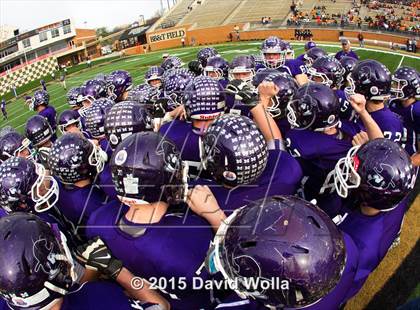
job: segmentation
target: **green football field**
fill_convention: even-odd
[[[393,309],[409,300],[420,296],[418,257],[420,250],[420,241],[418,241],[418,220],[420,212],[420,198],[416,198],[407,213],[401,236],[401,244],[396,248],[391,250],[379,266],[371,275],[363,288],[356,297],[349,301],[346,307],[347,310],[369,309]],[[144,74],[150,65],[160,64],[163,51],[141,55],[125,57],[116,61],[103,62],[97,65],[93,61],[93,67],[67,76],[67,90],[64,90],[59,82],[50,82],[47,86],[50,97],[50,102],[56,109],[58,114],[69,107],[66,102],[66,92],[72,87],[79,86],[85,81],[94,77],[100,73],[107,74],[118,69],[127,70],[132,75],[135,85],[142,83]],[[400,66],[411,66],[420,71],[420,58],[411,57],[406,54],[400,54],[389,51],[375,51],[363,49],[356,51],[361,59],[376,59],[385,64],[392,72]],[[23,99],[23,95],[32,95],[35,90],[34,88],[30,93],[20,94],[19,98],[8,102],[7,109],[9,117],[8,121],[0,120],[0,127],[11,126],[22,132],[27,119],[36,113],[29,110]],[[239,54],[257,54],[261,42],[240,42],[242,43],[224,44],[215,46],[221,55],[229,60]],[[186,63],[195,58],[198,50],[203,47],[188,47],[168,50],[171,55],[178,56]],[[330,53],[334,53],[339,50],[340,46],[325,45],[319,44]],[[303,44],[294,44],[295,55],[303,54]]]
[[[136,56],[125,57],[120,60],[107,63],[106,62],[96,66],[94,61],[92,68],[83,70],[67,76],[66,84],[68,90],[72,87],[79,86],[85,81],[92,78],[100,73],[107,74],[117,69],[126,70],[132,75],[135,85],[142,83],[144,73],[150,65],[160,64],[163,51]],[[412,66],[420,71],[420,60],[411,58],[407,56],[390,54],[380,51],[359,50],[358,53],[361,59],[371,58],[376,59],[384,63],[392,71],[396,69],[399,65],[405,65]],[[28,110],[28,107],[24,103],[22,94],[18,94],[20,98],[8,102],[7,109],[9,118],[7,121],[1,120],[0,126],[3,127],[9,125],[17,129],[18,131],[23,132],[25,122],[34,112]],[[228,60],[230,60],[237,55],[244,54],[257,54],[261,42],[247,42],[243,43],[225,44],[215,46],[221,55]],[[50,97],[50,102],[56,109],[58,114],[69,107],[66,103],[66,92],[59,82],[50,82],[47,87]],[[180,57],[186,63],[195,58],[197,52],[201,47],[189,47],[169,50],[170,54]],[[295,55],[303,54],[303,48],[302,44],[294,44]],[[332,46],[328,45],[323,47],[330,53],[334,53],[341,48],[338,46]],[[35,89],[26,94],[31,96]]]

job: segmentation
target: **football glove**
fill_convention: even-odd
[[[231,95],[235,96],[235,99],[240,101],[251,108],[256,106],[257,105],[259,101],[258,99],[258,95],[250,85],[246,82],[241,80],[236,79],[231,81],[230,81],[228,85],[226,87],[226,92]]]
[[[201,64],[198,60],[192,60],[192,61],[188,63],[188,66],[189,70],[193,72],[197,76],[202,74],[203,70],[203,68]]]
[[[77,256],[80,261],[85,264],[85,268],[97,271],[113,279],[116,279],[123,267],[123,265],[121,261],[113,257],[109,249],[105,244],[99,237],[95,237],[87,242],[86,244],[77,247]]]

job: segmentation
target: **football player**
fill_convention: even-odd
[[[286,136],[286,143],[291,154],[298,159],[302,167],[305,177],[302,184],[304,192],[305,199],[310,200],[316,197],[328,173],[332,170],[339,159],[343,157],[352,146],[352,139],[358,132],[354,130],[349,126],[345,127],[343,125],[344,121],[340,121],[339,116],[340,106],[337,98],[333,90],[323,84],[311,82],[298,89],[297,93],[287,107],[288,112],[287,117],[292,127],[288,132]],[[360,118],[366,126],[367,134],[370,139],[378,138],[383,136],[381,131],[365,108],[366,102],[361,95],[351,97],[351,103],[356,112],[359,112]]]
[[[31,148],[31,142],[27,139],[26,139],[20,134],[14,131],[12,131],[5,134],[4,136],[0,137],[0,162],[4,161],[11,157],[15,156],[30,159],[33,157],[33,152]]]
[[[179,96],[183,96],[182,102],[184,103],[187,119],[191,122],[186,122],[181,120],[177,120],[164,124],[160,129],[160,133],[175,144],[180,151],[182,159],[188,162],[190,169],[190,176],[197,176],[201,169],[201,157],[200,144],[201,138],[206,131],[209,125],[219,116],[224,113],[225,107],[225,103],[224,90],[217,80],[206,76],[200,76],[193,79],[191,83],[186,87],[183,95],[179,94]]]
[[[383,133],[384,137],[401,144],[405,138],[403,137],[404,129],[401,121],[398,116],[389,109],[386,105],[387,100],[390,98],[391,82],[391,75],[388,69],[381,63],[375,60],[362,60],[354,68],[352,73],[348,77],[350,84],[345,90],[348,96],[356,93],[363,95],[366,99],[366,109],[379,126]],[[357,120],[357,124],[360,129],[358,130],[364,130],[361,120]]]
[[[216,50],[214,48],[210,47],[206,47],[201,49],[200,49],[197,54],[197,59],[192,61],[188,63],[188,67],[190,71],[191,71],[197,76],[201,75],[202,74],[204,69],[207,65],[207,60],[212,57],[215,57],[220,56]]]
[[[206,266],[210,273],[221,273],[226,280],[235,281],[238,285],[235,291],[240,296],[235,303],[221,303],[216,309],[255,309],[254,301],[262,306],[257,309],[278,309],[282,308],[293,309],[338,309],[345,303],[348,292],[351,287],[357,270],[359,252],[354,242],[348,234],[340,232],[327,215],[313,204],[292,196],[272,196],[249,203],[231,214],[220,227],[208,253]],[[273,287],[264,289],[257,285],[251,286],[246,284],[251,279],[258,281],[271,280],[275,278],[282,282]],[[246,302],[244,298],[248,298],[249,306],[243,306]]]
[[[327,52],[321,48],[317,47],[314,47],[310,49],[304,54],[304,60],[307,68],[310,68],[315,60],[320,57],[327,56],[328,56]]]
[[[341,89],[343,90],[347,87],[349,86],[348,79],[348,77],[351,73],[358,62],[356,59],[348,56],[345,56],[340,59],[340,62],[345,71],[345,72],[343,77],[344,81],[342,84]]]
[[[186,178],[188,168],[181,160],[178,150],[172,142],[153,132],[135,133],[121,142],[115,150],[110,163],[114,182],[117,190],[119,201],[114,201],[94,212],[89,219],[87,231],[89,236],[100,236],[127,268],[136,274],[140,274],[147,279],[152,277],[169,279],[173,277],[177,282],[182,279],[182,285],[166,286],[166,290],[171,298],[170,302],[173,309],[206,309],[210,307],[209,290],[192,290],[192,282],[205,257],[209,242],[213,237],[212,225],[215,231],[225,217],[222,210],[211,211],[206,209],[207,205],[190,203],[191,210],[200,214],[205,218],[199,217],[191,213],[183,214],[175,213],[174,206],[186,200],[187,190]]]
[[[69,90],[67,94],[67,101],[72,110],[78,110],[83,107],[84,96],[83,93],[84,92],[83,87],[74,87]]]
[[[144,288],[136,290],[129,286],[134,276],[122,266],[121,262],[113,257],[107,247],[96,239],[78,249],[82,255],[80,259],[86,267],[86,269],[77,261],[69,247],[65,236],[56,226],[46,223],[36,216],[23,213],[16,213],[0,219],[1,246],[3,250],[0,254],[0,281],[2,289],[1,294],[11,309],[51,309],[58,310],[100,307],[118,309],[155,309],[160,310],[169,309],[167,302],[146,283]],[[100,273],[118,282],[121,286],[109,281],[88,282]],[[124,289],[128,292],[133,301],[125,294]],[[147,301],[141,303],[137,298]]]
[[[178,69],[182,68],[183,64],[182,60],[179,57],[175,56],[169,56],[162,62],[161,67],[165,72],[170,70],[173,69]]]
[[[67,132],[69,132],[81,134],[85,135],[88,138],[87,133],[83,132],[83,128],[82,127],[80,114],[77,111],[73,110],[65,110],[59,115],[58,120],[58,126],[59,130],[63,135]]]
[[[126,71],[122,70],[117,70],[110,73],[106,78],[106,83],[108,87],[108,97],[116,102],[124,101],[132,87],[132,78],[130,74]]]
[[[383,138],[370,141],[363,145],[353,147],[344,158],[338,162],[333,173],[333,178],[331,186],[337,195],[343,198],[339,207],[340,211],[334,220],[340,229],[351,236],[359,249],[360,255],[358,270],[350,297],[357,293],[369,275],[379,264],[399,234],[405,212],[408,207],[407,195],[414,187],[416,176],[416,172],[407,153],[395,142]],[[332,203],[330,199],[326,204]]]
[[[93,184],[95,176],[102,171],[107,158],[107,154],[89,140],[77,134],[67,133],[59,138],[53,146],[48,159],[48,164],[51,170],[52,175],[59,181],[60,194],[58,202],[60,209],[67,218],[76,226],[86,224],[88,218],[91,213],[102,205],[105,200],[105,195],[98,187]]]
[[[302,54],[297,57],[296,59],[298,59],[304,63],[305,63],[305,55],[307,51],[314,47],[317,47],[316,43],[312,41],[309,41],[305,43],[304,48],[305,53]]]
[[[82,104],[83,106],[78,111],[81,116],[83,116],[87,109],[91,106],[93,101],[100,98],[104,98],[107,97],[107,86],[106,81],[93,79],[94,80],[89,80],[84,83],[81,88],[82,88],[83,92],[83,100]]]
[[[229,81],[228,78],[229,63],[223,58],[219,56],[215,56],[207,59],[207,65],[204,67],[203,72],[205,76],[208,76],[217,79],[224,89],[225,89]]]
[[[410,156],[414,155],[413,159],[416,166],[420,166],[420,162],[417,154],[419,149],[418,147],[420,140],[420,101],[417,100],[420,99],[420,78],[418,72],[414,69],[410,67],[401,67],[396,70],[392,76],[391,92],[393,96],[393,99],[390,105],[391,111],[398,114],[402,117],[404,127],[407,132],[407,141],[405,141],[405,149]]]
[[[34,147],[36,151],[35,159],[46,167],[46,169],[49,169],[48,162],[47,163],[50,150],[53,144],[53,140],[54,134],[49,122],[45,117],[39,115],[35,115],[30,117],[26,123],[24,132],[26,137],[31,143]]]
[[[158,88],[156,89],[161,89],[162,83],[163,83],[163,79],[164,69],[160,67],[156,66],[152,66],[147,70],[145,74],[144,79],[148,85],[149,84],[151,86]]]
[[[47,119],[50,125],[53,132],[51,139],[53,143],[57,138],[56,133],[56,111],[53,107],[49,105],[50,96],[49,96],[48,92],[47,92],[43,90],[37,90],[32,97],[31,108],[39,114]]]

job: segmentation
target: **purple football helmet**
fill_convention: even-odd
[[[229,63],[223,58],[219,56],[215,56],[207,59],[207,64],[204,68],[204,74],[205,76],[209,76],[213,73],[215,74],[214,78],[219,79],[227,79],[228,77]]]
[[[146,108],[146,107],[135,102],[129,101],[123,101],[114,105],[108,112],[105,119],[105,133],[112,149],[115,149],[119,143],[129,136],[135,133],[145,131],[149,131],[153,129],[152,121],[151,117]]]
[[[183,99],[184,91],[187,86],[194,78],[194,74],[190,71],[186,69],[180,68],[182,69],[177,69],[171,70],[164,76],[163,89],[164,93],[164,97],[171,99],[172,106],[178,106],[183,104]]]
[[[102,80],[98,80],[94,79],[95,80],[89,80],[82,85],[84,100],[90,101],[91,103],[95,100],[101,98],[103,98],[107,96],[107,87],[106,82]]]
[[[319,82],[329,87],[338,89],[342,85],[344,78],[345,71],[340,62],[335,58],[331,56],[323,56],[316,59],[308,70],[308,75],[310,79],[314,81]]]
[[[122,70],[117,70],[112,72],[106,77],[106,81],[108,88],[108,97],[113,100],[117,102],[123,100],[122,96],[123,96],[125,92],[131,90],[132,86],[132,78],[130,74],[126,71]]]
[[[58,185],[55,179],[47,173],[43,165],[39,164],[27,159],[19,157],[12,157],[0,164],[0,206],[8,213],[20,211],[29,211],[34,209],[37,212],[43,212],[48,210],[54,206],[58,200],[59,190]]]
[[[382,211],[389,211],[397,207],[401,201],[414,187],[416,179],[416,171],[411,162],[409,155],[396,143],[384,138],[369,141],[361,146],[356,146],[350,149],[347,156],[338,161],[335,168],[334,182],[337,193],[344,198],[348,197],[349,193],[353,194],[351,197],[361,203],[365,203],[369,206]]]
[[[142,132],[132,134],[118,145],[113,154],[110,163],[113,181],[119,198],[124,202],[133,201],[137,203],[148,203],[160,201],[165,201],[170,204],[174,204],[185,201],[188,188],[187,182],[188,166],[181,159],[179,152],[174,144],[157,133],[153,132]]]
[[[266,108],[266,111],[274,118],[282,118],[286,117],[286,111],[288,103],[292,100],[298,89],[298,86],[296,82],[289,74],[283,73],[279,73],[270,75],[264,80],[273,82],[277,86],[279,90],[277,94],[271,99],[271,105]]]
[[[301,130],[307,129],[315,131],[323,131],[324,129],[333,127],[337,125],[339,121],[340,104],[333,90],[323,84],[310,82],[300,87],[297,91],[293,99],[287,106],[287,117],[290,124],[293,128]]]
[[[128,101],[132,101],[136,102],[140,104],[151,104],[158,100],[160,95],[160,93],[159,89],[148,84],[141,84],[135,88],[130,91],[128,95],[126,100]]]
[[[71,89],[70,89],[68,93],[67,94],[67,100],[68,104],[72,107],[80,107],[83,105],[84,97],[83,93],[84,93],[83,87],[76,87]]]
[[[359,62],[354,68],[352,73],[348,77],[349,86],[345,88],[345,92],[348,97],[356,93],[364,95],[367,100],[375,100],[382,101],[387,99],[390,97],[391,85],[391,76],[390,72],[385,65],[375,60],[368,59]]]
[[[203,68],[207,66],[207,62],[209,58],[219,56],[218,52],[212,47],[204,47],[206,48],[202,48],[197,54],[197,59],[200,63]]]
[[[179,57],[175,56],[169,56],[169,57],[165,59],[161,65],[161,67],[164,71],[168,71],[168,70],[181,68],[183,66],[183,62],[182,61]]]
[[[48,224],[35,215],[21,212],[16,212],[0,219],[0,246],[2,250],[0,254],[0,279],[1,295],[7,302],[8,306],[12,309],[50,309],[61,298],[66,294],[77,278],[74,268],[74,262],[66,242],[66,238],[55,225]]]
[[[40,115],[35,115],[30,117],[26,123],[25,128],[25,134],[26,138],[30,140],[32,144],[36,147],[38,147],[50,140],[53,134],[53,131],[47,119]]]
[[[37,107],[41,105],[48,105],[49,103],[50,97],[47,91],[43,90],[36,90],[34,94],[31,99],[32,100],[31,104],[31,108],[32,110],[36,110]]]
[[[276,75],[281,73],[277,70],[275,69],[265,68],[257,71],[252,81],[252,84],[256,89],[268,76],[272,75]]]
[[[266,166],[268,157],[267,145],[264,137],[253,121],[244,116],[230,114],[226,114],[216,119],[208,129],[202,140],[202,150],[203,158],[202,160],[203,166],[219,184],[225,185],[231,187],[249,184],[257,180],[264,170]]]
[[[286,49],[286,59],[294,59],[295,55],[292,45],[289,42],[285,41],[284,42]]]
[[[155,87],[160,88],[162,83],[163,83],[163,77],[165,70],[162,68],[157,66],[153,66],[149,68],[145,74],[144,78],[147,83],[152,86]],[[152,85],[151,82],[151,81],[155,81],[156,80],[160,81],[160,84]]]
[[[64,134],[66,133],[66,127],[75,124],[80,131],[82,131],[82,126],[79,113],[77,111],[73,110],[65,110],[59,115],[58,122],[58,127],[61,133]]]
[[[246,82],[251,82],[253,79],[255,75],[255,62],[253,57],[246,55],[240,55],[242,56],[238,56],[233,59],[229,66],[229,78],[230,80],[234,80],[236,79],[234,75],[234,74],[239,73],[249,73],[248,77],[241,79]]]
[[[309,41],[305,43],[304,48],[305,52],[317,46],[315,42],[311,41]]]
[[[321,48],[317,47],[312,47],[314,48],[309,49],[304,56],[305,62],[308,67],[310,67],[316,59],[317,59],[324,56],[328,56],[327,52]]]
[[[107,154],[92,142],[81,135],[73,133],[67,133],[60,137],[52,146],[48,159],[48,165],[53,175],[57,178],[64,184],[73,184],[76,182],[90,178],[94,178],[96,174],[101,172],[107,159]]]
[[[347,78],[350,73],[351,73],[358,62],[355,58],[347,56],[345,56],[340,59],[340,62],[345,71],[344,76],[343,76],[345,83],[347,80]]]
[[[404,100],[413,97],[420,99],[420,77],[417,71],[413,68],[404,66],[397,69],[392,76],[391,91],[393,97]]]
[[[29,139],[25,138],[20,134],[16,132],[12,131],[7,133],[0,138],[0,162],[4,161],[11,157],[16,156],[23,157],[28,159],[32,159],[33,155],[32,151],[30,147],[31,143]]]
[[[261,46],[261,55],[265,65],[268,68],[276,69],[284,65],[286,59],[287,47],[284,41],[279,38],[275,36],[271,36],[264,40]],[[279,56],[278,58],[274,59],[269,58],[268,54],[278,54]]]
[[[115,103],[110,99],[103,98],[93,101],[92,106],[87,109],[84,119],[87,132],[90,133],[93,138],[102,138],[105,134],[105,119],[108,112],[112,107]]]
[[[220,272],[226,280],[236,281],[238,285],[235,291],[243,298],[255,298],[271,309],[302,308],[316,303],[335,288],[339,282],[346,265],[346,250],[342,234],[326,213],[317,207],[306,201],[293,196],[271,196],[248,204],[241,208],[234,211],[220,226],[207,256],[206,266],[210,273]],[[289,289],[251,287],[245,283],[251,278],[255,280],[276,279],[287,281]]]
[[[225,109],[225,103],[224,90],[218,81],[210,77],[204,76],[198,76],[191,81],[185,90],[183,102],[184,102],[185,109],[188,119],[205,120],[209,120],[214,119],[223,113]]]

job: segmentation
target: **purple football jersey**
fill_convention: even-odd
[[[212,180],[203,180],[201,179],[191,182],[193,185],[200,184],[209,186],[218,201],[220,208],[229,213],[249,202],[263,198],[267,196],[278,195],[294,195],[298,190],[302,176],[302,171],[298,162],[289,154],[285,151],[281,151],[278,147],[272,147],[269,149],[269,153],[267,165],[261,176],[253,183],[246,185],[238,186],[229,189],[218,184]]]
[[[306,67],[304,63],[298,59],[287,59],[285,62],[284,67],[287,67],[289,72],[288,72],[291,76],[295,77],[298,75],[306,73]]]
[[[352,50],[348,51],[350,52],[345,52],[341,50],[342,51],[337,52],[335,56],[336,59],[341,60],[341,58],[345,57],[346,56],[351,57],[357,60],[359,60],[359,58],[357,54]]]
[[[106,198],[105,194],[95,185],[91,184],[82,188],[73,186],[64,186],[62,183],[58,182],[60,191],[58,203],[60,209],[66,218],[72,222],[76,227],[79,225],[85,225],[91,213],[97,209],[102,205]]]
[[[334,91],[339,101],[340,105],[340,109],[339,118],[342,120],[354,121],[356,115],[355,112],[350,103],[347,99],[344,90],[339,89]]]
[[[60,309],[65,310],[82,309],[87,310],[108,309],[129,310],[136,309],[143,310],[154,309],[154,304],[142,302],[134,299],[131,299],[125,294],[124,289],[114,282],[108,281],[97,281],[93,282],[88,282],[80,286],[80,288],[67,294],[63,298],[63,303]]]
[[[47,118],[50,125],[54,132],[55,132],[56,128],[56,111],[54,108],[54,107],[48,105],[45,109],[39,112],[39,116],[40,115],[46,118]]]
[[[226,112],[231,114],[247,116],[247,117],[252,118],[252,114],[251,114],[249,106],[248,106],[244,104],[240,101],[235,99],[235,96],[234,96],[230,94],[226,94],[226,107],[227,111]]]
[[[110,160],[111,157],[113,152],[110,145],[108,140],[105,138],[103,138],[99,140],[99,144],[102,150],[106,152],[108,156],[108,160]]]
[[[306,53],[305,53],[303,54],[302,54],[296,57],[296,59],[297,59],[303,63],[305,63],[305,57]]]
[[[361,213],[359,209],[354,206],[354,202],[347,199],[344,206],[342,207],[341,222],[337,225],[342,231],[350,235],[355,243],[360,253],[358,270],[351,290],[348,295],[349,298],[355,295],[363,285],[369,275],[379,264],[384,257],[396,238],[398,237],[401,227],[404,215],[408,207],[408,200],[404,199],[395,209],[387,212],[381,212],[375,216],[368,216]]]
[[[397,114],[401,117],[403,123],[404,131],[402,140],[404,148],[410,156],[417,152],[417,138],[420,134],[420,100],[411,105],[407,107],[403,107],[397,100],[393,100],[390,104],[390,110]]]
[[[172,309],[207,309],[210,305],[209,291],[204,290],[193,290],[193,279],[203,262],[213,236],[213,231],[205,220],[191,213],[187,215],[166,213],[158,223],[142,224],[133,223],[125,217],[129,207],[117,201],[112,201],[93,213],[88,221],[87,232],[88,237],[100,236],[117,258],[123,261],[125,267],[132,272],[147,279],[156,278],[174,278],[185,283],[185,287],[181,284],[166,286],[166,291],[170,294]],[[199,276],[205,280],[210,276],[205,272],[201,272]]]

